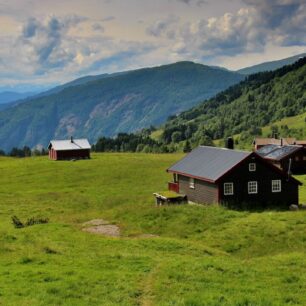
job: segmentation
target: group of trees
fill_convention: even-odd
[[[32,149],[27,146],[22,147],[24,148],[18,148],[16,147],[12,148],[8,153],[4,152],[6,151],[0,150],[0,156],[6,156],[23,158],[24,157],[36,156],[47,155],[48,153],[48,151],[46,149],[42,148],[41,150],[37,149],[31,150]]]
[[[146,131],[143,131],[143,133],[135,134],[120,133],[114,138],[101,137],[96,144],[91,147],[94,152],[133,152],[156,153],[167,153],[171,151],[167,146],[151,138],[150,136],[146,135]]]

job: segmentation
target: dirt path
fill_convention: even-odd
[[[102,235],[110,237],[120,237],[120,228],[116,225],[111,224],[107,221],[102,219],[95,219],[82,224],[84,225],[83,226],[82,230],[86,232]]]

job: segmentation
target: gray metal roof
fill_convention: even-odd
[[[243,160],[247,157],[253,153],[249,152],[212,147],[205,146],[201,146],[195,149],[181,160],[169,168],[168,171],[173,172],[177,172],[186,174],[192,176],[201,178],[212,181],[215,181],[226,173],[232,168]]]
[[[279,145],[271,144],[270,145],[266,145],[257,150],[256,153],[263,157],[270,153],[276,149],[280,148],[280,146]]]
[[[73,139],[73,141],[69,140],[51,140],[49,146],[48,145],[49,149],[51,146],[54,150],[59,151],[74,150],[87,149],[91,149],[91,147],[87,139]]]
[[[264,158],[272,159],[275,160],[280,160],[289,155],[303,148],[301,147],[303,146],[296,146],[291,145],[287,146],[281,146],[273,150],[269,153],[264,156]]]

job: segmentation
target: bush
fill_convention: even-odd
[[[13,216],[12,218],[12,222],[15,228],[23,228],[24,226],[24,225],[17,216]]]
[[[12,218],[12,222],[15,228],[23,228],[29,226],[31,226],[37,224],[45,224],[49,222],[49,219],[47,218],[38,218],[34,217],[27,219],[27,220],[24,224],[17,216],[13,216]]]

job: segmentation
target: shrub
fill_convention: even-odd
[[[12,222],[15,228],[23,228],[24,226],[24,225],[17,216],[13,216],[12,218]]]
[[[49,219],[47,218],[38,218],[34,217],[27,219],[27,221],[25,223],[21,222],[21,221],[17,216],[13,216],[12,218],[12,222],[15,228],[23,228],[29,226],[31,226],[37,224],[45,224],[49,222]]]

